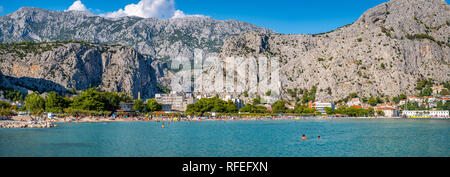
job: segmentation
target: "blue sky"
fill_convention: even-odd
[[[233,19],[254,24],[258,26],[270,28],[280,33],[311,34],[325,32],[332,30],[355,21],[367,10],[389,0],[279,0],[275,1],[263,0],[225,0],[221,1],[217,0],[174,0],[174,5],[176,10],[180,10],[185,14],[191,15],[198,14],[208,16],[218,20]],[[15,11],[21,7],[37,7],[51,10],[60,11],[67,10],[76,0],[0,0],[0,17]],[[132,3],[136,4],[141,0],[80,0],[92,14],[103,14],[116,11]],[[157,0],[146,0],[149,1],[159,1]],[[162,1],[171,1],[169,0],[159,0]]]

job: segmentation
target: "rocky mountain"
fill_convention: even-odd
[[[179,19],[168,19],[127,17],[111,19],[77,11],[57,12],[34,8],[22,8],[13,13],[0,17],[0,64],[0,77],[2,85],[27,90],[38,90],[43,92],[53,90],[64,92],[72,88],[85,89],[91,86],[97,86],[108,91],[123,91],[136,97],[139,90],[144,98],[152,97],[158,90],[158,81],[167,86],[176,73],[169,71],[167,60],[177,56],[193,57],[195,51],[202,50],[204,54],[218,54],[219,58],[211,67],[207,66],[201,73],[205,74],[200,85],[203,89],[224,90],[211,85],[217,81],[222,82],[218,76],[236,75],[217,64],[241,66],[243,61],[253,57],[265,57],[280,62],[280,87],[282,99],[294,100],[302,94],[292,92],[317,87],[316,100],[335,101],[355,92],[361,97],[378,96],[396,96],[401,93],[410,94],[416,93],[415,86],[418,80],[431,78],[438,83],[450,81],[449,55],[450,49],[450,6],[443,0],[391,0],[367,11],[354,23],[323,34],[307,35],[287,35],[277,34],[270,30],[234,20],[221,21],[209,18],[191,17]],[[235,85],[245,86],[245,90],[257,88],[257,93],[244,94],[240,91],[230,94],[249,100],[258,95],[265,95],[270,88],[259,89],[249,81],[260,80],[270,73],[251,74],[247,71],[242,78],[234,78]],[[34,41],[56,41],[68,41],[67,42],[19,43],[7,44],[7,42]],[[254,71],[260,72],[261,63],[257,63],[253,66]],[[226,57],[236,57],[227,61]],[[72,41],[87,41],[91,43]]]
[[[223,21],[210,18],[198,17],[191,17],[170,19],[152,18],[124,17],[115,19],[98,16],[93,15],[87,12],[75,11],[51,11],[37,8],[27,7],[23,7],[13,13],[0,17],[0,42],[4,43],[9,42],[13,42],[32,41],[36,42],[49,41],[82,41],[107,44],[116,44],[134,47],[138,52],[148,55],[156,59],[167,59],[182,56],[192,58],[194,49],[201,49],[208,53],[214,53],[218,52],[223,44],[223,40],[231,36],[253,31],[259,31],[265,33],[273,33],[273,31],[246,23],[234,20],[227,20]]]
[[[24,42],[20,43],[0,44],[0,79],[2,87],[13,88],[25,93],[32,91],[46,92],[55,91],[61,94],[68,93],[71,89],[82,90],[98,86],[101,90],[123,92],[137,97],[139,91],[143,98],[154,97],[154,93],[158,91],[156,75],[162,71],[155,67],[158,63],[142,55],[132,48],[118,45],[105,45],[88,43],[62,42],[45,42],[41,43]]]
[[[294,100],[292,90],[309,89],[317,85],[316,100],[335,101],[345,97],[351,93],[356,92],[360,97],[377,96],[396,96],[401,93],[410,94],[416,93],[415,87],[417,80],[431,78],[439,84],[450,80],[449,56],[450,50],[450,6],[443,0],[391,0],[367,11],[354,23],[327,33],[312,35],[286,35],[251,32],[227,39],[221,50],[220,55],[223,63],[230,65],[238,65],[243,62],[238,59],[230,61],[224,57],[259,57],[278,58],[280,62],[281,97],[285,99]],[[214,80],[217,66],[213,66],[204,71],[209,76],[205,79]],[[249,75],[248,78],[237,78],[246,82],[259,79],[260,75]],[[233,93],[237,96],[243,97],[241,93]],[[257,94],[264,95],[264,91]]]
[[[52,90],[65,91],[72,88],[79,89],[85,89],[91,86],[99,86],[105,90],[114,91],[123,91],[136,96],[139,90],[144,98],[152,97],[157,90],[157,82],[167,86],[174,74],[167,68],[171,58],[180,56],[193,58],[194,50],[200,49],[207,55],[213,55],[218,52],[223,44],[225,38],[251,31],[259,31],[263,33],[274,33],[273,31],[235,20],[228,20],[224,21],[201,17],[191,17],[171,19],[128,17],[114,19],[97,16],[87,12],[75,11],[51,11],[39,8],[23,7],[13,13],[0,17],[0,43],[4,44],[2,54],[0,55],[1,63],[0,67],[3,77],[7,77],[2,84],[19,89],[23,92],[29,90],[48,91]],[[45,42],[38,44],[9,45],[5,43],[17,43],[22,41]],[[38,51],[29,51],[29,46]],[[131,49],[123,46],[130,46],[136,50]],[[64,43],[55,41],[70,41]],[[92,44],[90,43],[107,44],[103,45]],[[49,43],[45,41],[54,41]]]

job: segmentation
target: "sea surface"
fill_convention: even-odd
[[[450,157],[450,120],[416,120],[394,119],[350,119],[348,120],[281,120],[259,121],[239,121],[165,122],[166,129],[161,127],[162,122],[125,122],[103,123],[59,123],[58,127],[46,129],[0,129],[0,157],[7,157]],[[307,136],[307,140],[300,140],[303,134]]]

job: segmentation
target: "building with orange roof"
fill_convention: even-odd
[[[351,107],[362,109],[362,106],[360,105],[352,105]]]
[[[354,105],[362,105],[362,104],[359,98],[353,98],[347,102],[347,106],[350,107]]]
[[[295,105],[285,104],[285,106],[289,109],[295,109]]]
[[[398,109],[394,107],[388,106],[379,106],[381,107],[377,107],[374,109],[381,111],[383,111],[384,115],[384,117],[398,117]]]

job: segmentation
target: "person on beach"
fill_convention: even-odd
[[[302,140],[306,140],[306,137],[303,133]]]

